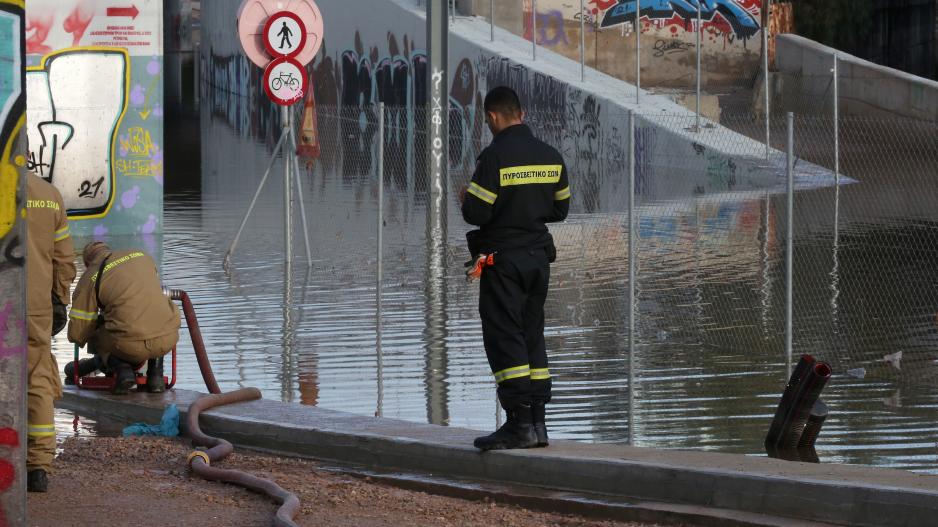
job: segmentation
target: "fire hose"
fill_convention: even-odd
[[[274,522],[275,527],[297,527],[293,520],[299,508],[300,503],[297,496],[289,492],[270,480],[254,476],[238,470],[214,468],[210,463],[222,461],[234,451],[233,445],[226,440],[206,435],[201,431],[198,421],[201,412],[218,406],[261,399],[261,392],[255,388],[248,388],[226,393],[221,393],[212,371],[193,305],[187,293],[182,290],[174,289],[169,291],[170,298],[181,302],[199,367],[206,386],[211,395],[200,397],[189,408],[187,420],[188,432],[194,447],[207,447],[207,450],[195,450],[188,456],[187,463],[192,472],[209,481],[219,481],[235,484],[254,491],[266,494],[282,505],[278,509]]]
[[[203,396],[190,405],[187,418],[188,432],[194,446],[207,448],[207,450],[195,450],[188,457],[188,464],[192,472],[207,480],[218,481],[235,484],[257,492],[265,493],[281,504],[277,512],[274,522],[275,527],[297,527],[293,520],[299,508],[300,502],[296,495],[287,491],[272,481],[267,479],[254,476],[238,470],[214,468],[210,465],[225,458],[234,451],[231,442],[204,434],[198,425],[199,416],[202,411],[223,405],[260,399],[262,394],[255,388],[246,388],[231,392]]]
[[[192,341],[193,347],[202,376],[208,390],[212,394],[221,394],[220,390],[216,381],[210,364],[193,305],[188,295],[184,290],[176,289],[172,289],[167,291],[170,298],[181,302],[189,333]]]

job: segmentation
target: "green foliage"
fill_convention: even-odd
[[[795,32],[800,35],[847,52],[863,47],[862,43],[871,35],[872,26],[873,0],[790,0],[793,5]]]

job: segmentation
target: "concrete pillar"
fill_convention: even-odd
[[[24,204],[25,184],[25,85],[24,12],[15,2],[0,0],[0,41],[12,44],[0,48],[0,109],[0,157],[0,199],[0,284],[0,391],[0,523],[7,525],[26,525],[25,463],[26,455],[26,362],[27,358],[25,306],[25,224],[18,208]]]

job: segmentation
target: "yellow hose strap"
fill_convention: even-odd
[[[192,463],[195,458],[201,458],[204,462],[206,466],[210,466],[210,461],[209,457],[205,452],[199,451],[194,451],[188,455],[187,459],[187,463],[191,468]]]

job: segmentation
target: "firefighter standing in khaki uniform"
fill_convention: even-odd
[[[165,390],[162,369],[162,357],[173,349],[177,342],[180,325],[180,315],[177,307],[163,292],[155,263],[148,255],[139,250],[113,251],[103,242],[93,242],[85,247],[83,254],[86,270],[80,279],[72,297],[73,305],[69,315],[68,340],[81,345],[90,344],[98,360],[86,359],[79,363],[80,374],[84,375],[104,364],[116,374],[117,380],[113,393],[124,394],[136,384],[134,372],[143,362],[147,362],[147,390],[153,394]]]
[[[62,395],[57,363],[51,351],[51,337],[65,326],[65,304],[68,300],[71,284],[75,277],[74,250],[62,196],[54,186],[31,172],[27,177],[27,200],[26,204],[27,234],[28,402],[28,418],[27,489],[31,492],[45,492],[47,488],[47,474],[50,470],[55,451],[54,400]]]

